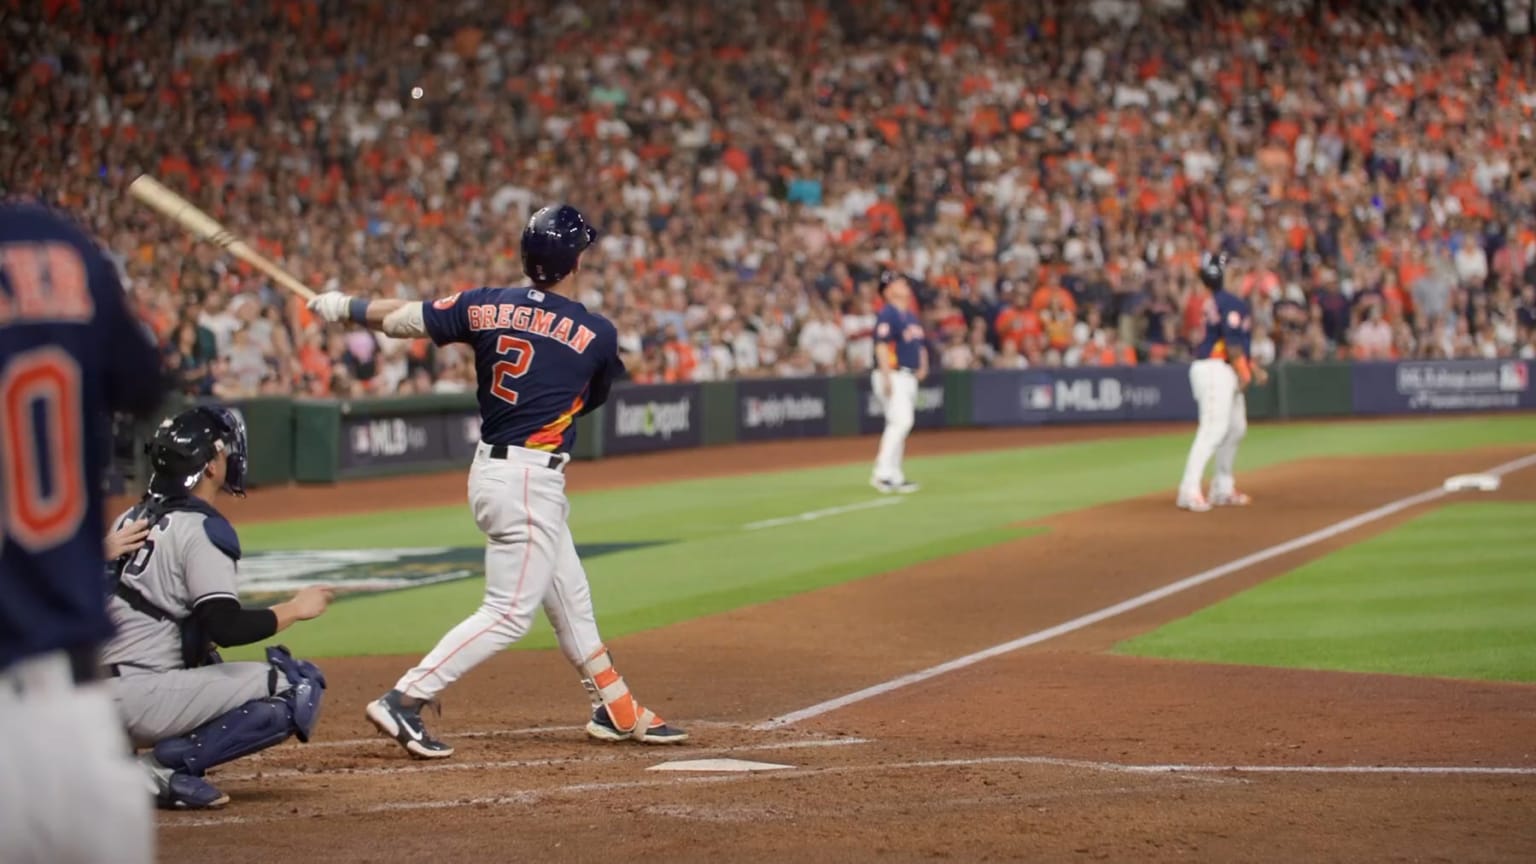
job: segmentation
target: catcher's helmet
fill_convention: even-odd
[[[587,221],[580,211],[570,205],[559,204],[544,207],[533,214],[522,233],[521,250],[524,273],[537,284],[547,285],[557,283],[575,269],[581,253],[595,241],[598,232]]]
[[[235,496],[244,496],[247,461],[247,439],[245,425],[238,415],[228,409],[210,406],[200,406],[185,411],[163,422],[147,447],[151,469],[149,491],[154,494],[172,496],[186,493],[196,485],[207,465],[221,452],[227,454],[224,491]]]
[[[1220,252],[1208,252],[1203,254],[1199,270],[1199,277],[1202,283],[1213,291],[1222,290],[1224,284],[1225,266],[1227,262],[1227,254]]]

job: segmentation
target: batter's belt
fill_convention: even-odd
[[[557,453],[546,453],[525,448],[500,444],[491,445],[481,442],[479,452],[491,459],[516,461],[542,465],[552,470],[563,472],[570,459],[569,454]]]

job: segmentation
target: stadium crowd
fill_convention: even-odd
[[[1193,273],[1201,250],[1225,249],[1232,279],[1255,303],[1254,355],[1261,361],[1536,355],[1536,63],[1531,36],[1492,33],[1459,3],[893,0],[489,0],[412,4],[333,0],[127,2],[123,0],[10,0],[2,6],[0,192],[39,196],[79,214],[104,238],[188,393],[353,395],[465,390],[474,380],[463,352],[354,332],[327,334],[280,289],[125,198],[124,186],[143,170],[180,190],[317,288],[425,299],[522,278],[515,247],[524,220],[542,202],[565,199],[583,209],[604,234],[584,261],[578,299],[614,318],[637,381],[852,372],[869,368],[877,273],[889,265],[918,287],[937,365],[959,368],[1174,362],[1187,354],[1203,296]]]

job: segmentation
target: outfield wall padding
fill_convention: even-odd
[[[803,440],[880,432],[884,420],[868,374],[829,378],[757,379],[689,384],[616,384],[606,405],[577,420],[576,459],[721,445],[744,441]],[[257,488],[290,482],[327,483],[346,478],[431,471],[468,466],[480,433],[474,394],[443,394],[400,398],[346,400],[263,397],[229,403],[246,419],[250,441],[250,485]],[[1196,420],[1186,364],[1101,368],[951,371],[934,374],[919,385],[915,425],[920,428]],[[1279,364],[1271,370],[1271,381],[1246,392],[1250,420],[1437,414],[1473,411],[1536,409],[1531,360],[1461,360],[1370,363]],[[142,445],[153,433],[158,417],[137,425],[136,477],[144,478]],[[170,401],[159,416],[169,416],[196,402],[178,398]]]

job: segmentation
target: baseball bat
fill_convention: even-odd
[[[248,263],[271,278],[279,285],[306,300],[312,299],[317,295],[295,276],[253,249],[214,219],[177,193],[145,173],[135,179],[128,187],[129,193],[141,202],[178,223],[197,238],[213,243],[237,258]]]

